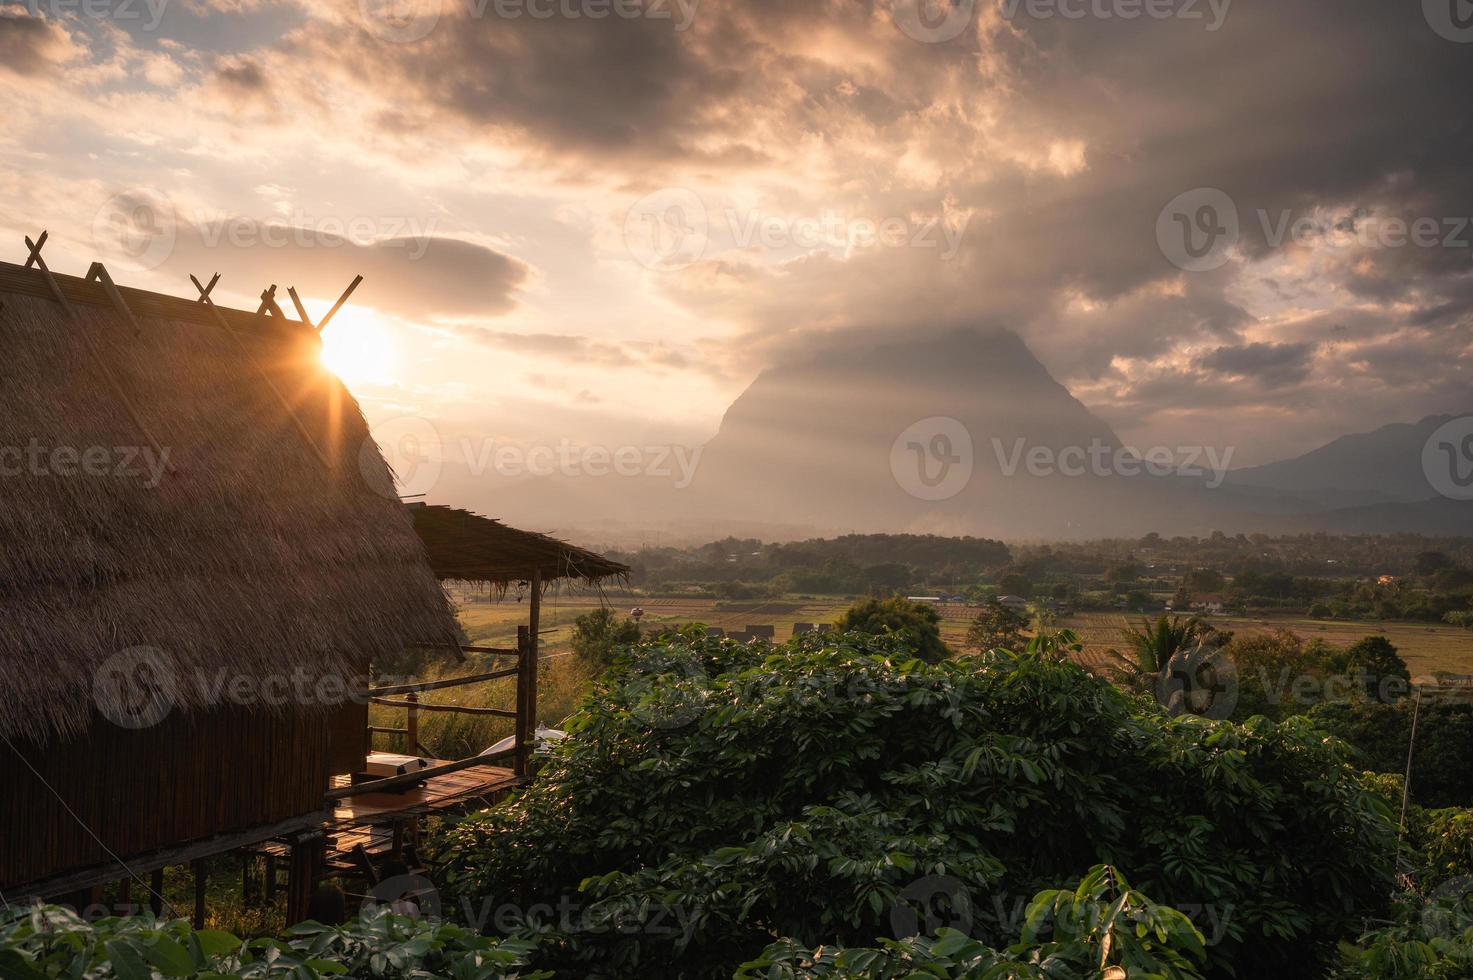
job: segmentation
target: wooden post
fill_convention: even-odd
[[[291,845],[286,917],[286,925],[290,927],[304,921],[316,883],[316,876],[321,865],[325,843],[325,835],[320,831],[314,831],[297,838]]]
[[[207,881],[206,862],[202,859],[197,859],[191,863],[194,880],[194,914],[193,923],[195,929],[203,929],[205,925],[206,911],[206,885]]]
[[[516,703],[514,772],[519,777],[525,777],[528,772],[528,743],[531,737],[526,724],[530,713],[528,702],[529,689],[527,665],[530,659],[530,631],[527,626],[519,625],[517,642],[518,656],[517,696]]]
[[[158,868],[153,871],[151,878],[151,893],[149,899],[149,904],[153,914],[157,917],[162,915],[162,898],[164,887],[164,868]]]
[[[517,775],[524,778],[530,774],[530,768],[536,745],[537,711],[538,634],[540,623],[541,573],[534,570],[531,581],[531,593],[529,611],[529,625],[518,628],[519,667],[517,717],[516,725],[517,749],[515,769]]]
[[[540,570],[534,570],[531,582],[531,593],[529,615],[529,634],[530,644],[528,652],[529,662],[527,666],[529,693],[528,705],[529,715],[527,726],[532,748],[529,753],[534,749],[537,726],[537,706],[540,605],[542,582]]]
[[[416,706],[419,701],[418,693],[410,692],[404,698],[411,704],[407,708],[406,736],[408,745],[406,755],[416,755],[420,754],[418,735],[418,723],[419,713]]]

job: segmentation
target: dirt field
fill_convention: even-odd
[[[1220,628],[1249,634],[1285,627],[1307,638],[1321,638],[1335,645],[1347,645],[1367,635],[1383,634],[1397,647],[1415,676],[1431,675],[1436,670],[1473,674],[1473,632],[1437,624],[1370,621],[1325,621],[1296,616],[1244,617],[1225,615],[1210,618]],[[609,600],[612,606],[625,615],[636,601],[645,610],[644,625],[698,622],[738,631],[750,624],[772,624],[779,639],[790,637],[794,622],[829,623],[837,619],[852,599],[795,599],[720,603],[707,599],[652,598],[633,600],[620,597]],[[1088,644],[1080,660],[1091,667],[1105,661],[1108,648],[1121,646],[1121,631],[1127,622],[1138,623],[1143,615],[1093,611],[1063,618],[1056,624],[1074,629]],[[514,640],[516,623],[524,621],[526,605],[511,599],[462,605],[462,621],[474,641],[500,644]],[[543,649],[552,654],[566,652],[574,618],[599,604],[596,594],[550,596],[544,603],[543,622]],[[942,604],[943,638],[954,647],[962,646],[968,621],[975,611],[962,604]]]

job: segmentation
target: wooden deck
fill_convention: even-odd
[[[429,815],[498,797],[515,786],[517,778],[513,769],[488,765],[428,778],[423,785],[402,792],[368,793],[337,800],[330,819],[331,827],[356,827],[388,823],[410,816]],[[334,777],[332,788],[341,789],[351,785],[349,776]],[[426,759],[431,767],[443,764],[450,760]]]

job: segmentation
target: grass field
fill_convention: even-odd
[[[1437,671],[1473,674],[1473,632],[1445,625],[1414,622],[1317,620],[1302,616],[1221,616],[1209,617],[1214,626],[1244,634],[1287,628],[1307,639],[1318,638],[1342,647],[1369,635],[1383,635],[1397,647],[1415,676],[1430,677]],[[750,624],[773,624],[780,639],[790,637],[794,622],[826,623],[835,621],[854,600],[847,598],[793,598],[766,601],[722,602],[701,598],[612,598],[608,602],[623,615],[636,603],[644,609],[643,627],[696,622],[738,631]],[[1108,648],[1121,646],[1121,629],[1145,618],[1143,613],[1087,612],[1061,618],[1056,625],[1074,629],[1087,643],[1079,660],[1089,667],[1104,662]],[[515,638],[516,625],[525,619],[525,605],[510,599],[501,602],[473,603],[462,606],[461,620],[474,642],[507,643]],[[551,598],[544,607],[542,643],[545,655],[567,654],[574,618],[600,604],[599,596],[575,595]],[[962,647],[969,621],[975,610],[961,604],[941,604],[943,639],[955,648]]]

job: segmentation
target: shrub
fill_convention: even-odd
[[[586,660],[602,667],[609,664],[617,650],[638,642],[640,635],[639,624],[631,619],[621,619],[607,606],[602,607],[577,617],[572,631],[571,644],[574,652]]]
[[[1025,642],[1024,633],[1027,624],[1024,618],[1012,610],[994,601],[986,603],[978,612],[969,626],[966,641],[967,648],[980,652],[994,649],[1021,650]]]
[[[237,977],[312,980],[325,976],[356,978],[451,978],[455,980],[489,980],[548,977],[524,969],[533,944],[524,940],[496,941],[453,924],[418,922],[381,909],[334,928],[307,922],[288,933],[285,940],[263,939],[244,942],[225,932],[192,929],[182,920],[159,921],[150,916],[103,919],[91,924],[68,910],[53,905],[0,911],[0,975],[10,980],[58,977],[97,980],[149,980],[154,977]]]
[[[940,638],[940,614],[933,606],[899,597],[886,599],[867,599],[852,606],[837,620],[837,629],[841,632],[855,631],[876,636],[894,634],[905,639],[916,656],[929,663],[940,662],[951,654]]]
[[[1465,703],[1437,703],[1425,698],[1418,708],[1410,698],[1389,704],[1373,701],[1328,702],[1314,706],[1307,716],[1318,726],[1352,746],[1354,760],[1366,770],[1383,773],[1405,772],[1413,712],[1417,712],[1416,745],[1412,760],[1410,799],[1425,807],[1473,806],[1473,782],[1468,775],[1473,769],[1473,707]]]
[[[881,949],[825,947],[808,950],[790,940],[771,945],[757,960],[743,965],[736,980],[785,980],[802,977],[861,977],[882,980],[936,976],[1026,977],[1039,968],[1049,977],[1153,976],[1178,980],[1200,977],[1199,967],[1205,956],[1202,936],[1182,912],[1157,905],[1130,888],[1114,869],[1097,865],[1074,890],[1043,891],[1032,901],[1020,940],[1001,953],[954,929],[940,929],[935,938],[917,936],[900,940],[884,940]]]
[[[1000,652],[928,665],[910,656],[903,639],[854,634],[804,637],[777,648],[750,648],[712,639],[646,646],[617,661],[570,724],[571,734],[524,794],[506,807],[467,819],[436,842],[440,881],[447,896],[480,908],[576,905],[577,924],[521,923],[541,937],[537,963],[569,974],[727,976],[782,938],[805,950],[827,944],[872,948],[893,931],[892,915],[916,881],[942,877],[970,903],[972,939],[998,950],[1019,934],[1012,905],[1108,862],[1157,902],[1187,910],[1214,909],[1223,922],[1219,942],[1207,950],[1206,975],[1285,976],[1317,971],[1389,894],[1395,846],[1391,814],[1344,761],[1341,748],[1301,719],[1240,725],[1170,717],[1055,657]]]

